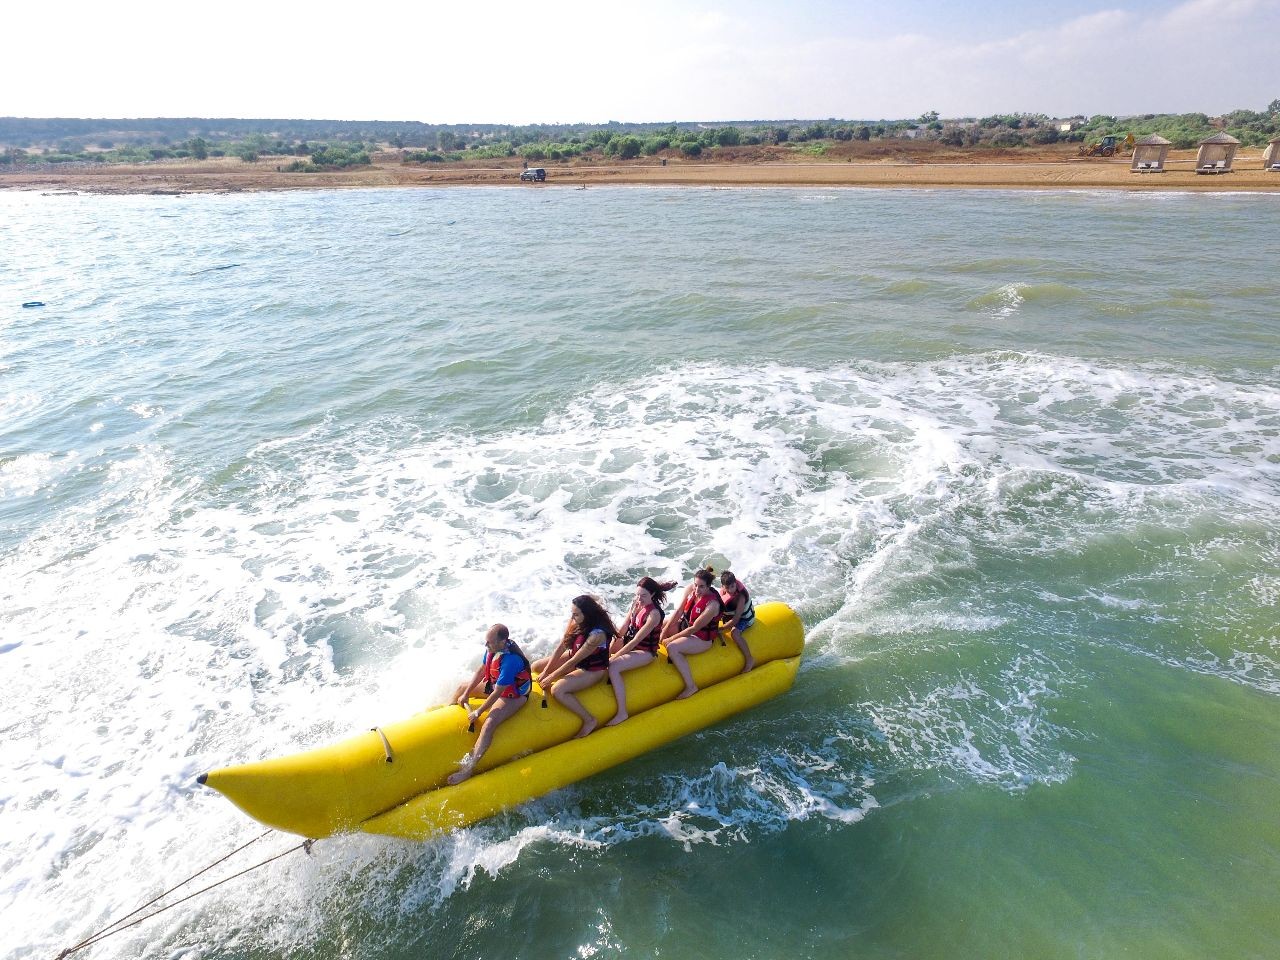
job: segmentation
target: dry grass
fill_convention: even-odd
[[[1260,155],[1250,150],[1237,157],[1234,174],[1208,177],[1193,173],[1194,151],[1171,151],[1168,173],[1154,175],[1131,174],[1127,158],[1077,160],[1074,144],[1019,149],[951,148],[928,142],[888,140],[829,143],[820,158],[783,146],[722,148],[695,159],[668,154],[666,166],[650,156],[627,162],[589,157],[540,163],[548,170],[548,185],[584,186],[610,184],[692,185],[803,185],[879,187],[1280,191],[1280,175],[1262,171]],[[519,184],[520,160],[512,159],[450,164],[403,164],[395,151],[376,154],[372,166],[322,173],[283,173],[294,157],[264,157],[254,164],[234,158],[213,158],[203,161],[164,161],[135,165],[54,167],[44,171],[0,171],[0,189],[127,194],[213,192],[442,185],[507,184],[533,190],[547,185]]]

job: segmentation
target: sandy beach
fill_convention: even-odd
[[[1245,149],[1237,157],[1231,174],[1199,175],[1194,172],[1195,150],[1171,151],[1165,173],[1134,174],[1128,157],[1079,158],[1073,145],[1009,150],[950,148],[932,143],[878,141],[873,143],[845,145],[821,158],[798,158],[795,152],[776,149],[727,149],[703,158],[641,158],[630,162],[582,158],[537,163],[547,170],[546,184],[520,184],[520,158],[464,164],[405,164],[398,152],[377,153],[371,166],[328,172],[284,173],[292,158],[265,157],[253,164],[234,158],[107,166],[77,165],[0,172],[0,189],[52,192],[71,191],[101,194],[170,194],[283,190],[507,184],[532,189],[554,186],[584,187],[611,184],[717,186],[798,186],[990,189],[1092,189],[1280,192],[1280,175],[1262,170],[1261,150]]]

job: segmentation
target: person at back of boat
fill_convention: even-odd
[[[685,684],[684,689],[675,699],[683,699],[693,695],[697,690],[686,658],[710,650],[719,631],[720,595],[712,586],[714,575],[710,567],[697,572],[682,598],[677,614],[664,628],[664,640],[669,660],[678,670]]]
[[[748,590],[731,571],[725,570],[720,573],[720,629],[729,631],[744,657],[743,673],[750,671],[756,664],[743,633],[755,623],[754,606]]]
[[[582,719],[582,726],[575,737],[585,737],[596,728],[598,721],[580,702],[575,694],[604,680],[609,666],[609,646],[618,633],[608,614],[598,600],[588,595],[581,595],[572,601],[571,619],[559,644],[550,657],[533,665],[545,695],[551,696]]]
[[[462,760],[458,771],[447,778],[449,785],[460,783],[473,775],[476,766],[491,744],[497,728],[527,704],[532,687],[532,673],[531,664],[520,648],[510,637],[508,628],[502,624],[494,624],[485,635],[486,650],[481,665],[470,681],[460,686],[454,696],[454,702],[468,710],[469,723],[473,726],[482,714],[486,715],[473,750]],[[471,697],[481,695],[481,691],[488,696],[479,708],[468,709]]]
[[[612,644],[608,672],[617,704],[616,715],[605,725],[614,726],[628,719],[625,688],[622,673],[648,664],[657,657],[664,617],[665,592],[676,585],[675,581],[660,583],[646,575],[640,579],[637,585],[635,598],[623,626],[622,633]]]

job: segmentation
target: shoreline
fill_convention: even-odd
[[[960,151],[935,151],[918,157],[903,153],[876,159],[805,161],[735,159],[659,162],[648,159],[632,163],[548,162],[546,183],[521,183],[521,163],[514,158],[482,166],[438,166],[401,163],[397,155],[380,154],[372,165],[329,172],[285,173],[283,158],[266,158],[252,165],[230,157],[202,162],[166,161],[144,165],[0,171],[0,190],[57,194],[168,195],[331,189],[465,186],[507,186],[528,189],[624,185],[734,187],[852,187],[938,189],[1113,190],[1143,192],[1280,193],[1280,174],[1263,170],[1260,156],[1238,155],[1234,169],[1228,174],[1204,175],[1194,172],[1194,151],[1173,151],[1163,173],[1131,172],[1129,159],[1084,159],[1058,152],[982,157]]]

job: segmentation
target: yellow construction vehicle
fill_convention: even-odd
[[[1110,157],[1119,152],[1132,152],[1135,142],[1135,136],[1130,132],[1122,139],[1112,135],[1104,136],[1101,141],[1081,146],[1077,155],[1084,157],[1098,156]]]

